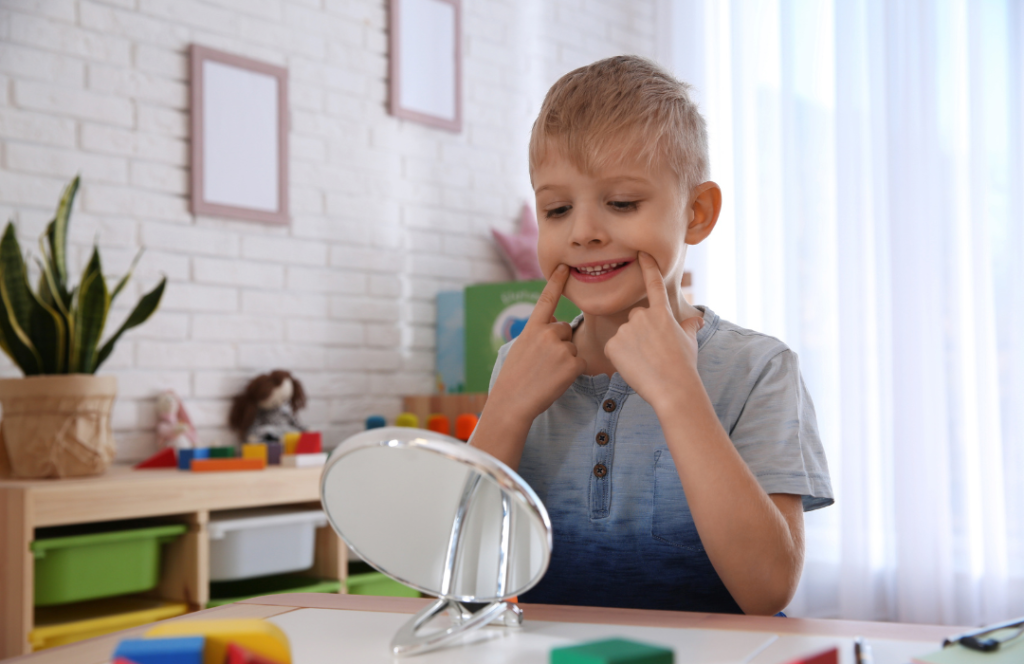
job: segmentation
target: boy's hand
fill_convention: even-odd
[[[672,393],[672,387],[678,385],[690,371],[696,377],[697,357],[697,332],[704,326],[703,318],[693,317],[678,324],[671,309],[664,281],[657,264],[649,254],[640,251],[639,261],[646,286],[649,304],[648,308],[636,307],[630,311],[627,323],[621,325],[614,336],[606,343],[605,354],[630,386],[658,411],[658,400]]]
[[[568,266],[560,264],[548,280],[526,325],[511,347],[487,402],[497,399],[510,414],[531,422],[561,396],[577,377],[586,370],[586,361],[577,356],[577,349],[572,340],[572,329],[568,323],[556,321],[553,315],[569,274]]]

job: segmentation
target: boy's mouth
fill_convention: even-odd
[[[572,276],[578,280],[590,283],[603,281],[611,278],[619,273],[636,259],[620,259],[612,261],[596,262],[573,266],[571,270]]]

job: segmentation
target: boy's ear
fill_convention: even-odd
[[[691,206],[692,216],[686,230],[685,240],[686,244],[693,245],[699,244],[709,235],[716,225],[721,210],[722,200],[722,193],[720,187],[714,182],[708,181],[694,187],[691,196]]]

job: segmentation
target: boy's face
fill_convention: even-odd
[[[533,172],[539,228],[538,255],[542,271],[548,277],[561,262],[570,267],[570,275],[563,294],[585,313],[594,316],[609,316],[625,312],[646,299],[646,289],[637,254],[644,250],[656,259],[672,298],[681,281],[686,247],[684,239],[690,214],[678,178],[670,169],[662,167],[646,168],[621,161],[592,174],[583,173],[556,150],[549,150],[546,158]]]

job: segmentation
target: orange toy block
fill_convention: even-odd
[[[198,472],[237,471],[252,470],[263,470],[266,466],[266,459],[252,458],[209,458],[207,459],[193,459],[191,465],[191,472]]]
[[[253,664],[264,664],[268,662],[275,664],[292,664],[290,647],[286,634],[278,627],[263,619],[242,619],[164,621],[145,632],[145,639],[184,636],[205,636],[204,664],[222,664],[226,663],[229,646],[233,644],[263,659],[253,661]]]
[[[178,464],[175,450],[172,448],[165,448],[143,461],[134,466],[135,469],[156,468],[162,468],[166,467],[175,468]]]
[[[322,437],[320,432],[303,432],[300,436],[295,449],[295,454],[312,454],[322,452]]]
[[[465,442],[469,440],[478,422],[477,416],[469,413],[464,413],[457,417],[455,426],[456,432],[455,437]]]
[[[429,430],[446,435],[450,435],[451,431],[450,424],[448,417],[442,414],[433,414],[428,418],[427,427]]]

